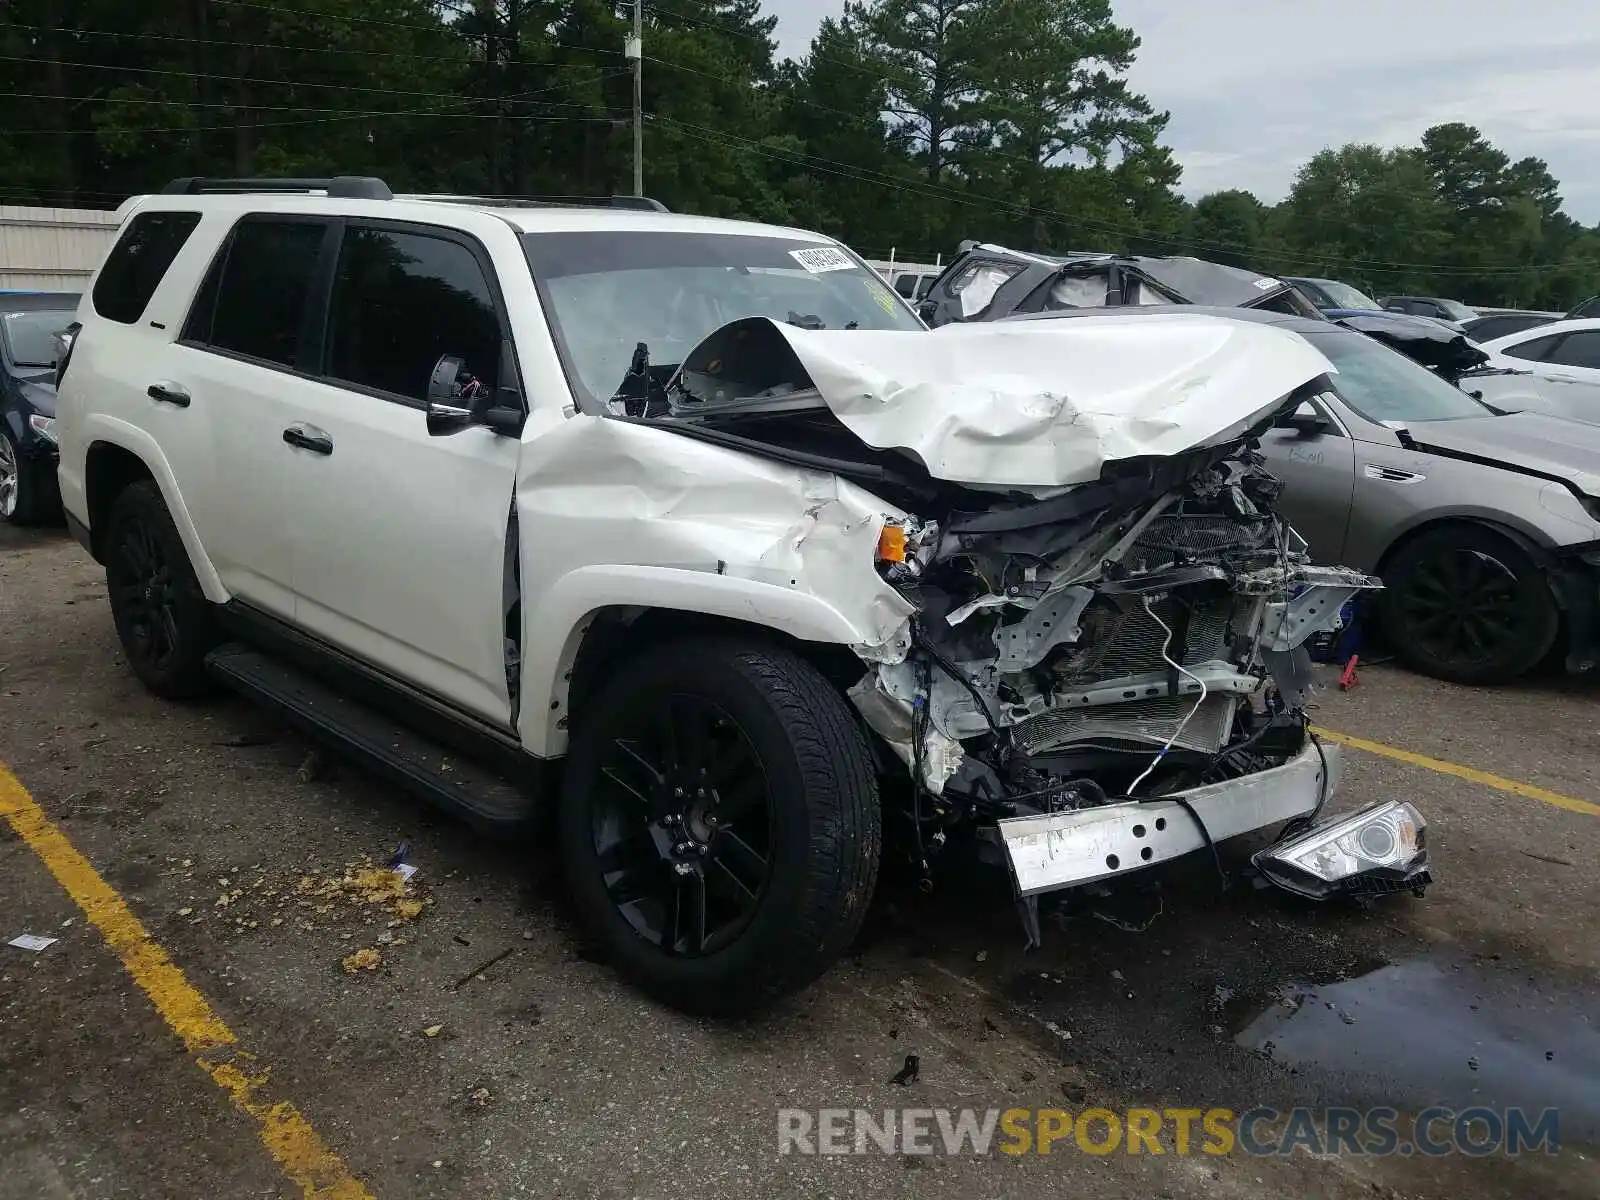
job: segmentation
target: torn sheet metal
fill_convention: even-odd
[[[909,770],[915,763],[912,722],[912,705],[902,696],[892,692],[890,681],[893,677],[880,669],[865,676],[846,693],[871,728],[884,739]],[[921,784],[932,794],[938,795],[960,767],[965,754],[959,742],[930,723],[923,736]]]
[[[1144,456],[1166,456],[1240,434],[1299,386],[1335,368],[1302,337],[1273,327],[1207,315],[1107,316],[1090,321],[950,325],[930,337],[922,332],[813,330],[777,325],[837,419],[870,447],[911,452],[935,478],[991,489],[1065,486],[1097,480],[1107,462]]]

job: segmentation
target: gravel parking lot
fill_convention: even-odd
[[[169,1006],[196,992],[239,1041],[230,1066],[204,1069],[124,961],[155,962],[93,924],[35,843],[0,821],[0,942],[24,931],[59,939],[39,953],[0,944],[0,1197],[871,1196],[1280,1196],[1600,1196],[1600,730],[1596,686],[1549,679],[1512,689],[1471,691],[1371,667],[1356,690],[1322,694],[1318,725],[1348,739],[1341,807],[1389,795],[1411,799],[1427,814],[1437,882],[1424,899],[1399,897],[1374,910],[1307,906],[1239,882],[1222,892],[1211,861],[1182,864],[1149,889],[1077,905],[1029,956],[1003,886],[956,880],[927,895],[890,876],[857,949],[814,989],[751,1022],[700,1023],[650,1004],[585,955],[539,847],[493,843],[336,763],[320,764],[302,741],[233,699],[175,708],[147,696],[121,662],[98,568],[60,531],[0,531],[0,760],[171,960]],[[1560,1107],[1561,1153],[1518,1157],[1089,1155],[1062,1141],[1051,1155],[779,1155],[778,1109],[921,1107],[1232,1108],[1386,1104],[1410,1112],[1431,1104]],[[405,842],[418,873],[402,895],[361,876]],[[910,1053],[919,1057],[915,1082],[891,1083]]]

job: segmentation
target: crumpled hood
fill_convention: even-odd
[[[1600,426],[1531,412],[1507,415],[1411,423],[1406,431],[1419,448],[1487,460],[1513,470],[1570,481],[1587,495],[1600,497]]]
[[[1094,481],[1108,461],[1169,455],[1239,435],[1301,385],[1335,368],[1305,340],[1283,329],[1208,315],[1133,316],[1109,314],[1060,322],[950,325],[934,332],[813,330],[776,324],[828,407],[849,430],[872,448],[910,452],[938,479],[990,488],[1050,488]]]

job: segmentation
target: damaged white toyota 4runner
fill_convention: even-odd
[[[129,206],[121,239],[86,296],[60,381],[61,484],[72,529],[106,567],[114,618],[132,668],[156,692],[183,697],[220,678],[393,780],[494,828],[528,827],[553,802],[557,843],[586,931],[625,975],[674,1003],[699,1010],[745,1009],[816,978],[854,937],[873,891],[886,828],[924,873],[964,841],[1010,871],[1030,940],[1038,940],[1037,896],[1125,875],[1254,830],[1281,834],[1255,861],[1265,877],[1308,896],[1420,888],[1427,880],[1421,816],[1401,802],[1316,825],[1335,786],[1337,757],[1307,734],[1308,637],[1337,623],[1342,604],[1378,580],[1311,564],[1274,506],[1279,490],[1249,439],[1331,366],[1302,340],[1264,326],[1202,316],[926,329],[858,258],[823,237],[798,231],[674,216],[638,204],[597,209],[393,196],[376,180],[321,183],[185,180]]]

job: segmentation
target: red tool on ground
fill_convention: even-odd
[[[1357,667],[1359,660],[1359,655],[1352,655],[1347,662],[1339,678],[1339,686],[1342,691],[1348,691],[1360,682],[1357,672]]]

